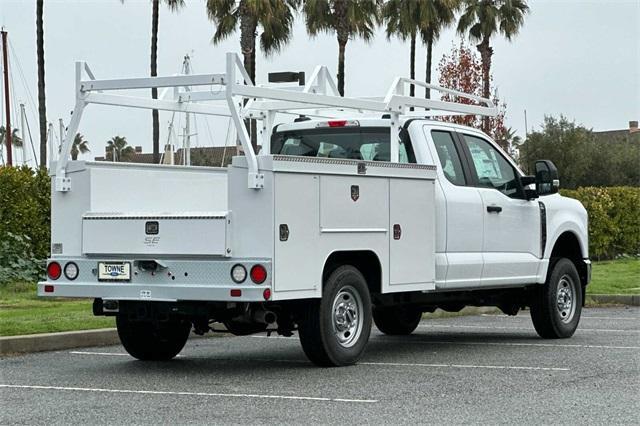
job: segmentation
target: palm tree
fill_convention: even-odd
[[[410,78],[415,80],[415,62],[416,36],[419,30],[419,22],[421,3],[417,1],[391,0],[383,4],[381,8],[381,20],[386,23],[386,34],[388,39],[395,35],[403,41],[410,39]],[[410,87],[410,95],[412,98],[415,94],[415,87],[412,83]]]
[[[461,34],[468,32],[470,40],[480,43],[476,45],[481,57],[483,72],[483,86],[482,97],[490,98],[490,79],[491,57],[493,53],[493,49],[490,44],[491,37],[497,34],[501,34],[510,41],[518,32],[524,21],[524,16],[528,13],[529,9],[525,0],[464,0],[464,9],[459,21],[457,30]],[[483,127],[488,127],[488,120],[485,118]]]
[[[431,83],[432,77],[432,58],[433,44],[439,37],[442,30],[453,22],[455,18],[455,14],[461,5],[461,0],[421,0],[420,28],[421,36],[423,43],[427,45],[426,62],[425,83]],[[430,99],[430,88],[425,88],[425,98]]]
[[[218,44],[235,32],[239,26],[240,32],[240,45],[243,58],[243,64],[251,80],[255,84],[256,60],[256,42],[258,26],[262,28],[260,36],[260,45],[263,52],[267,55],[279,51],[290,41],[294,18],[294,12],[300,4],[300,0],[241,0],[237,2],[233,0],[207,0],[206,8],[209,20],[213,22],[216,28],[212,40],[213,44]],[[251,140],[254,150],[257,150],[257,133],[255,120],[251,120],[250,126]]]
[[[241,0],[237,2],[233,0],[207,0],[207,12],[209,19],[216,27],[212,41],[216,45],[234,33],[239,26],[240,32],[240,44],[244,66],[252,80],[255,84],[256,40],[259,26],[261,27],[260,44],[262,51],[267,55],[280,51],[290,40],[294,18],[294,12],[299,5],[300,0]]]
[[[47,166],[47,128],[46,109],[45,86],[44,44],[43,13],[43,0],[36,0],[36,26],[37,48],[37,55],[38,107],[39,119],[40,141],[40,166],[46,168]]]
[[[13,146],[17,147],[21,147],[23,146],[23,142],[21,138],[18,134],[19,129],[15,128],[13,128],[11,134],[11,142]],[[0,126],[0,146],[4,146],[6,142],[5,138],[6,136],[6,129],[4,126]]]
[[[338,92],[344,97],[345,63],[345,53],[346,45],[350,38],[358,36],[369,42],[374,34],[374,29],[379,20],[379,8],[382,0],[305,0],[303,10],[305,15],[307,32],[313,37],[322,32],[336,32],[339,50],[338,57]]]
[[[161,0],[152,0],[152,25],[151,48],[150,75],[153,77],[157,76],[157,46],[158,38],[159,16],[159,5]],[[153,130],[153,161],[156,165],[160,161],[159,144],[160,133],[159,124],[159,113],[157,109],[152,110]],[[164,2],[171,11],[176,11],[185,5],[184,0],[164,0]],[[157,99],[158,95],[157,88],[152,88],[152,98]]]
[[[106,159],[110,161],[114,161],[114,153],[115,155],[115,161],[120,161],[118,162],[126,161],[131,158],[131,157],[135,152],[133,147],[129,146],[127,140],[126,142],[126,137],[116,136],[107,141],[106,152]]]
[[[73,142],[71,150],[71,156],[73,161],[77,160],[77,158],[80,153],[84,154],[90,151],[88,144],[89,142],[85,139],[83,135],[79,133],[77,133],[74,138],[74,142]]]
[[[23,147],[23,142],[21,138],[18,134],[19,129],[13,128],[11,132],[11,145],[15,148],[19,148]],[[0,147],[5,147],[7,141],[6,140],[7,131],[4,126],[0,126]],[[17,156],[17,150],[14,150],[15,156],[14,164],[18,165]]]
[[[386,33],[388,38],[396,34],[402,41],[409,38],[411,42],[410,55],[410,78],[415,80],[415,54],[416,36],[419,32],[423,41],[427,45],[426,68],[426,82],[431,83],[432,53],[433,43],[438,37],[442,29],[454,20],[455,12],[460,7],[460,0],[424,0],[418,1],[390,0],[382,6],[381,14],[382,20],[386,22]],[[410,97],[415,95],[415,87],[410,85]],[[426,88],[426,97],[430,99],[430,90]]]
[[[514,150],[514,148],[521,145],[522,141],[521,137],[516,134],[516,130],[510,127],[508,128],[504,127],[503,126],[496,136],[496,142],[507,152],[511,154]]]
[[[172,11],[177,11],[185,5],[185,0],[151,0],[152,6],[152,23],[151,27],[152,31],[151,40],[151,48],[150,73],[151,77],[157,76],[157,61],[158,39],[159,15],[160,3],[162,2]],[[152,113],[153,128],[152,132],[153,144],[153,162],[157,164],[160,160],[159,145],[159,138],[160,134],[159,123],[159,111],[153,108]],[[157,99],[158,93],[157,88],[152,88],[152,98]],[[123,3],[126,0],[119,0]]]

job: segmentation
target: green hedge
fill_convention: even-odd
[[[583,187],[576,190],[561,190],[563,195],[577,199],[582,202],[589,214],[589,247],[591,257],[595,259],[610,259],[622,255],[630,255],[635,256],[640,254],[640,187]]]
[[[0,167],[0,282],[36,279],[42,272],[43,261],[49,256],[50,222],[50,179],[46,171],[42,169],[35,171],[26,167],[19,168],[7,167]]]

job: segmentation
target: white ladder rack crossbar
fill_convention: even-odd
[[[248,163],[248,188],[261,189],[264,185],[264,176],[259,172],[257,159],[243,120],[248,117],[261,121],[263,149],[269,152],[271,134],[276,113],[299,113],[310,110],[318,111],[317,115],[323,117],[330,116],[330,110],[351,110],[358,113],[382,113],[390,115],[391,146],[391,162],[398,162],[400,122],[401,116],[483,115],[496,116],[497,110],[492,100],[402,77],[396,78],[383,98],[354,98],[339,96],[336,85],[326,67],[318,65],[304,87],[264,87],[254,85],[247,73],[239,56],[234,53],[226,53],[226,73],[182,75],[138,78],[106,79],[98,80],[85,62],[76,62],[76,103],[55,171],[55,190],[62,192],[71,191],[71,179],[65,174],[74,137],[78,130],[81,118],[87,105],[96,104],[231,117]],[[411,84],[468,100],[475,104],[410,97],[405,94],[406,86]],[[111,91],[144,89],[165,88],[159,100],[138,96],[107,93]],[[410,107],[425,108],[425,112],[409,112]],[[207,86],[209,90],[191,91],[194,86]],[[214,101],[225,101],[224,105],[210,103]],[[173,87],[173,97],[168,96]]]

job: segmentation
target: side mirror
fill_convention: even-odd
[[[557,168],[551,160],[538,160],[535,164],[535,176],[536,190],[538,195],[547,195],[557,193],[559,189],[559,180]]]

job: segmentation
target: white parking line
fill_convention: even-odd
[[[528,366],[513,366],[491,365],[477,365],[455,364],[435,364],[413,363],[399,363],[377,362],[358,362],[363,365],[384,366],[396,366],[419,367],[446,368],[482,369],[498,369],[519,370],[542,371],[571,371],[567,368],[542,367]]]
[[[640,320],[640,318],[626,317],[616,317],[596,316],[581,316],[581,319],[585,318],[588,319],[595,319],[616,320],[621,320],[636,321]]]
[[[76,355],[88,355],[109,356],[123,356],[130,357],[130,355],[125,353],[100,352],[82,351],[71,351],[68,353]],[[178,357],[182,357],[184,356],[179,354],[175,356]]]
[[[636,321],[640,320],[640,318],[628,317],[620,317],[598,316],[589,316],[581,315],[580,319],[592,319],[615,320],[621,320]],[[502,319],[506,318],[513,319],[521,319],[527,321],[532,321],[528,316],[512,316],[504,314],[479,314],[483,317],[494,318],[498,318]]]
[[[416,341],[393,339],[381,337],[383,338],[375,338],[375,340],[385,341],[406,344],[404,343],[413,344],[440,344],[461,345],[492,346],[520,346],[543,347],[577,348],[606,349],[635,350],[639,350],[640,346],[618,346],[596,345],[564,344],[536,343],[506,342],[475,342],[453,341]]]
[[[0,384],[0,388],[28,389],[39,390],[48,390],[71,391],[108,393],[134,394],[161,395],[192,396],[217,397],[225,397],[255,399],[297,400],[331,402],[371,403],[377,403],[379,400],[363,399],[328,398],[324,397],[296,396],[282,395],[254,394],[219,393],[197,392],[185,392],[163,391],[115,389],[93,388],[50,386]]]
[[[467,368],[490,369],[502,369],[552,371],[570,371],[566,368],[536,367],[532,366],[516,366],[457,364],[436,364],[414,363],[400,363],[378,362],[358,362],[358,365],[385,366],[405,366],[422,367],[445,368]],[[308,364],[309,362],[305,360],[289,359],[248,358],[206,358],[211,361],[232,362],[264,362],[281,363]],[[121,356],[126,356],[126,354],[120,353],[83,352],[82,352],[72,351],[71,354],[93,355],[102,356],[110,356],[114,355]],[[409,342],[412,343],[428,343],[426,342]]]
[[[243,336],[245,337],[256,338],[275,339],[286,339],[295,340],[299,337],[295,335],[293,336],[277,336],[271,335],[273,336],[261,335],[251,335],[249,336]]]
[[[467,325],[455,325],[433,324],[420,324],[419,327],[424,328],[441,328],[458,329],[458,328],[465,329],[484,329],[517,330],[521,330],[534,331],[533,327],[513,327],[501,326]],[[640,333],[640,330],[607,329],[597,329],[583,328],[579,327],[577,331],[590,332],[609,332],[632,333]]]
[[[131,356],[125,353],[100,352],[80,351],[71,351],[68,353],[76,355],[89,355],[110,356]]]

